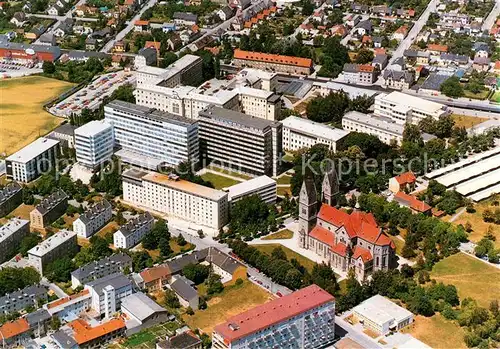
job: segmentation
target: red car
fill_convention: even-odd
[[[276,294],[277,296],[282,297],[283,297],[283,294],[282,293],[278,291]]]

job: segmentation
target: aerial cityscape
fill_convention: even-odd
[[[5,0],[0,5],[0,348],[55,349],[98,348],[123,349],[430,349],[500,349],[500,0]]]

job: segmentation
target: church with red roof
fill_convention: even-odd
[[[316,187],[313,178],[306,176],[301,188],[299,199],[299,243],[300,247],[313,251],[333,267],[344,272],[354,268],[357,279],[363,280],[375,271],[393,269],[396,265],[395,246],[391,239],[386,235],[378,225],[373,214],[359,211],[354,211],[350,214],[334,207],[335,196],[339,191],[338,178],[333,168],[325,174],[322,185],[321,202],[318,202]]]

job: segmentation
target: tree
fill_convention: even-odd
[[[359,64],[365,64],[369,63],[374,59],[374,55],[372,51],[367,49],[361,49],[358,53],[355,62]]]
[[[180,246],[185,246],[187,243],[185,239],[182,234],[181,235],[180,233],[176,239],[177,244]]]
[[[210,273],[210,266],[208,266],[200,264],[194,264],[190,263],[190,264],[183,268],[182,272],[184,276],[192,281],[197,285],[198,285],[204,282],[208,277]]]
[[[111,96],[111,100],[115,99],[135,104],[136,100],[134,94],[133,95],[134,87],[134,86],[130,84],[125,84],[120,86],[114,91],[113,92]]]
[[[349,99],[347,94],[341,90],[337,92],[332,92],[328,95],[324,97],[320,96],[308,103],[306,107],[306,112],[309,119],[318,122],[332,122],[341,125],[342,117],[349,106]]]
[[[71,278],[71,272],[75,269],[73,263],[71,259],[67,257],[63,257],[55,260],[46,267],[45,275],[50,281],[57,282],[68,282]]]
[[[459,78],[455,76],[452,76],[444,81],[441,85],[440,87],[440,91],[447,96],[455,98],[461,97],[465,94],[464,93],[462,86],[461,86]]]
[[[160,249],[160,253],[162,257],[166,258],[170,256],[173,252],[170,246],[170,242],[168,238],[164,236],[160,238],[158,244],[158,248]]]
[[[260,232],[262,233],[267,232],[270,224],[269,219],[271,217],[271,213],[269,205],[263,201],[258,195],[251,195],[240,200],[235,203],[231,210],[231,214],[229,226],[230,226],[230,232],[237,235],[250,237],[252,234]]]
[[[42,66],[42,67],[44,74],[51,74],[55,73],[56,69],[55,64],[49,61],[45,61]]]
[[[10,293],[19,289],[23,289],[27,286],[35,284],[40,282],[40,276],[34,268],[30,267],[22,268],[5,267],[0,270],[0,297],[7,293]]]
[[[164,302],[167,307],[172,308],[178,308],[180,307],[180,303],[175,292],[174,291],[170,289],[166,289],[164,292]]]
[[[206,281],[207,287],[207,294],[211,296],[218,293],[222,292],[223,288],[224,288],[219,275],[214,273],[211,273]]]
[[[27,256],[28,251],[32,248],[36,246],[41,240],[40,236],[36,234],[28,234],[27,236],[23,238],[19,246],[19,248],[18,252],[23,256]]]
[[[374,98],[375,97],[364,94],[365,95],[360,95],[355,97],[355,98],[350,100],[349,105],[349,110],[356,111],[363,113],[368,113],[371,106],[374,102]]]
[[[62,325],[60,320],[58,316],[53,316],[51,319],[50,324],[50,328],[54,331],[58,331],[61,326]]]
[[[300,4],[302,8],[301,14],[305,16],[309,16],[313,13],[314,9],[314,5],[308,0],[301,0]]]

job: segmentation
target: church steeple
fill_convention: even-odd
[[[303,248],[307,248],[307,236],[314,227],[316,223],[317,207],[317,195],[315,183],[312,174],[306,173],[304,177],[304,181],[301,188],[299,196],[299,231],[300,237],[299,242],[299,246]]]
[[[322,202],[323,202],[331,206],[335,206],[336,202],[335,201],[335,197],[339,192],[339,182],[336,170],[334,165],[329,165],[326,169],[322,184]]]

